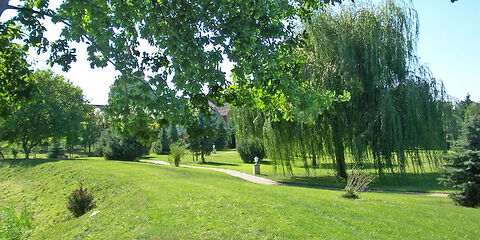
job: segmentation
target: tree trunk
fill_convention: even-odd
[[[341,127],[339,121],[337,117],[333,117],[331,121],[332,133],[332,137],[334,148],[335,153],[335,157],[337,176],[345,179],[347,178],[346,167],[344,152],[343,138],[341,134]]]
[[[29,159],[31,149],[32,148],[27,145],[29,144],[23,144],[23,147],[22,145],[25,155],[25,159]]]
[[[201,152],[201,157],[202,163],[206,163],[204,155],[205,155],[203,149]]]

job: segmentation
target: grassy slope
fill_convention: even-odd
[[[408,173],[404,175],[398,174],[387,174],[381,179],[376,179],[370,188],[372,189],[400,191],[429,192],[452,192],[452,189],[444,186],[438,182],[437,178],[441,177],[439,173],[427,168],[425,174],[416,174]],[[272,164],[267,160],[261,163],[261,176],[282,182],[303,185],[322,186],[343,188],[345,183],[337,180],[335,176],[335,172],[333,168],[330,164],[322,164],[319,169],[310,169],[310,174],[308,175],[303,167],[299,166],[295,166],[293,170],[295,178],[284,175],[280,169],[275,173]],[[202,164],[197,162],[193,162],[190,154],[184,158],[182,164],[207,166],[230,169],[252,174],[252,163],[243,163],[238,154],[234,151],[221,151],[206,157],[207,164]],[[167,161],[168,156],[164,155],[157,155],[153,154],[149,156],[151,160],[160,160]],[[368,171],[374,171],[374,169],[365,169]]]
[[[25,204],[34,212],[34,228],[29,237],[35,239],[209,239],[296,239],[315,238],[320,239],[345,238],[362,239],[423,238],[436,239],[477,238],[480,234],[480,209],[472,209],[453,206],[449,199],[444,198],[371,193],[362,194],[362,200],[340,199],[340,192],[289,187],[256,185],[220,173],[204,170],[177,168],[147,164],[97,160],[42,161],[38,160],[22,161],[0,161],[0,204],[19,208]],[[65,209],[66,197],[77,185],[80,180],[93,192],[97,200],[97,207],[77,220]],[[93,210],[100,210],[99,214],[93,217],[87,217]]]

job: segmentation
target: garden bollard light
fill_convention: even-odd
[[[253,170],[253,174],[255,175],[260,174],[260,166],[258,162],[259,162],[259,158],[257,157],[254,158]]]

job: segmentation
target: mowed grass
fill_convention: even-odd
[[[336,172],[332,164],[320,163],[319,168],[309,168],[307,172],[300,161],[297,161],[293,169],[293,176],[291,176],[280,168],[275,171],[274,167],[269,159],[265,159],[261,164],[261,176],[284,183],[307,186],[317,186],[343,188],[345,186],[345,182],[335,176]],[[448,193],[453,192],[453,189],[440,184],[437,179],[442,176],[435,167],[431,168],[427,166],[424,173],[420,174],[409,171],[405,174],[393,173],[386,173],[380,178],[375,179],[369,188],[376,190],[399,191],[428,192],[437,192]],[[237,152],[234,150],[219,151],[206,157],[206,163],[202,163],[193,161],[192,155],[188,155],[182,160],[182,164],[204,166],[228,169],[236,170],[250,174],[253,172],[251,163],[244,163]],[[160,155],[152,154],[145,160],[159,160],[168,161],[168,155]],[[365,170],[375,174],[375,169],[366,166]],[[349,168],[353,167],[353,163],[347,163]]]
[[[42,160],[23,160],[1,161],[0,176],[0,205],[20,209],[27,206],[33,214],[33,228],[27,237],[33,239],[419,239],[476,239],[480,234],[480,210],[454,206],[449,198],[373,193],[363,193],[360,200],[342,199],[340,191],[333,191],[281,186],[270,186],[254,184],[220,173],[210,171],[148,164],[91,159],[54,161]],[[67,195],[78,186],[81,181],[95,196],[98,206],[79,218],[73,217],[65,207]],[[92,211],[101,211],[95,217],[88,217]]]

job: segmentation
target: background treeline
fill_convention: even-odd
[[[35,89],[32,96],[8,105],[8,113],[0,119],[0,158],[29,158],[33,154],[34,159],[39,154],[45,154],[50,158],[72,158],[76,156],[101,156],[107,159],[126,160],[136,160],[152,151],[158,154],[169,154],[169,145],[179,141],[187,145],[197,158],[201,155],[204,162],[204,155],[210,154],[214,145],[217,150],[235,148],[235,132],[232,121],[227,122],[212,108],[207,122],[203,117],[182,128],[173,123],[149,128],[150,135],[154,136],[146,141],[144,136],[127,135],[125,130],[114,127],[111,123],[111,112],[108,107],[90,105],[80,89],[61,76],[57,75],[50,70],[37,70],[30,75],[31,81],[35,83]],[[184,129],[190,129],[187,133]]]

